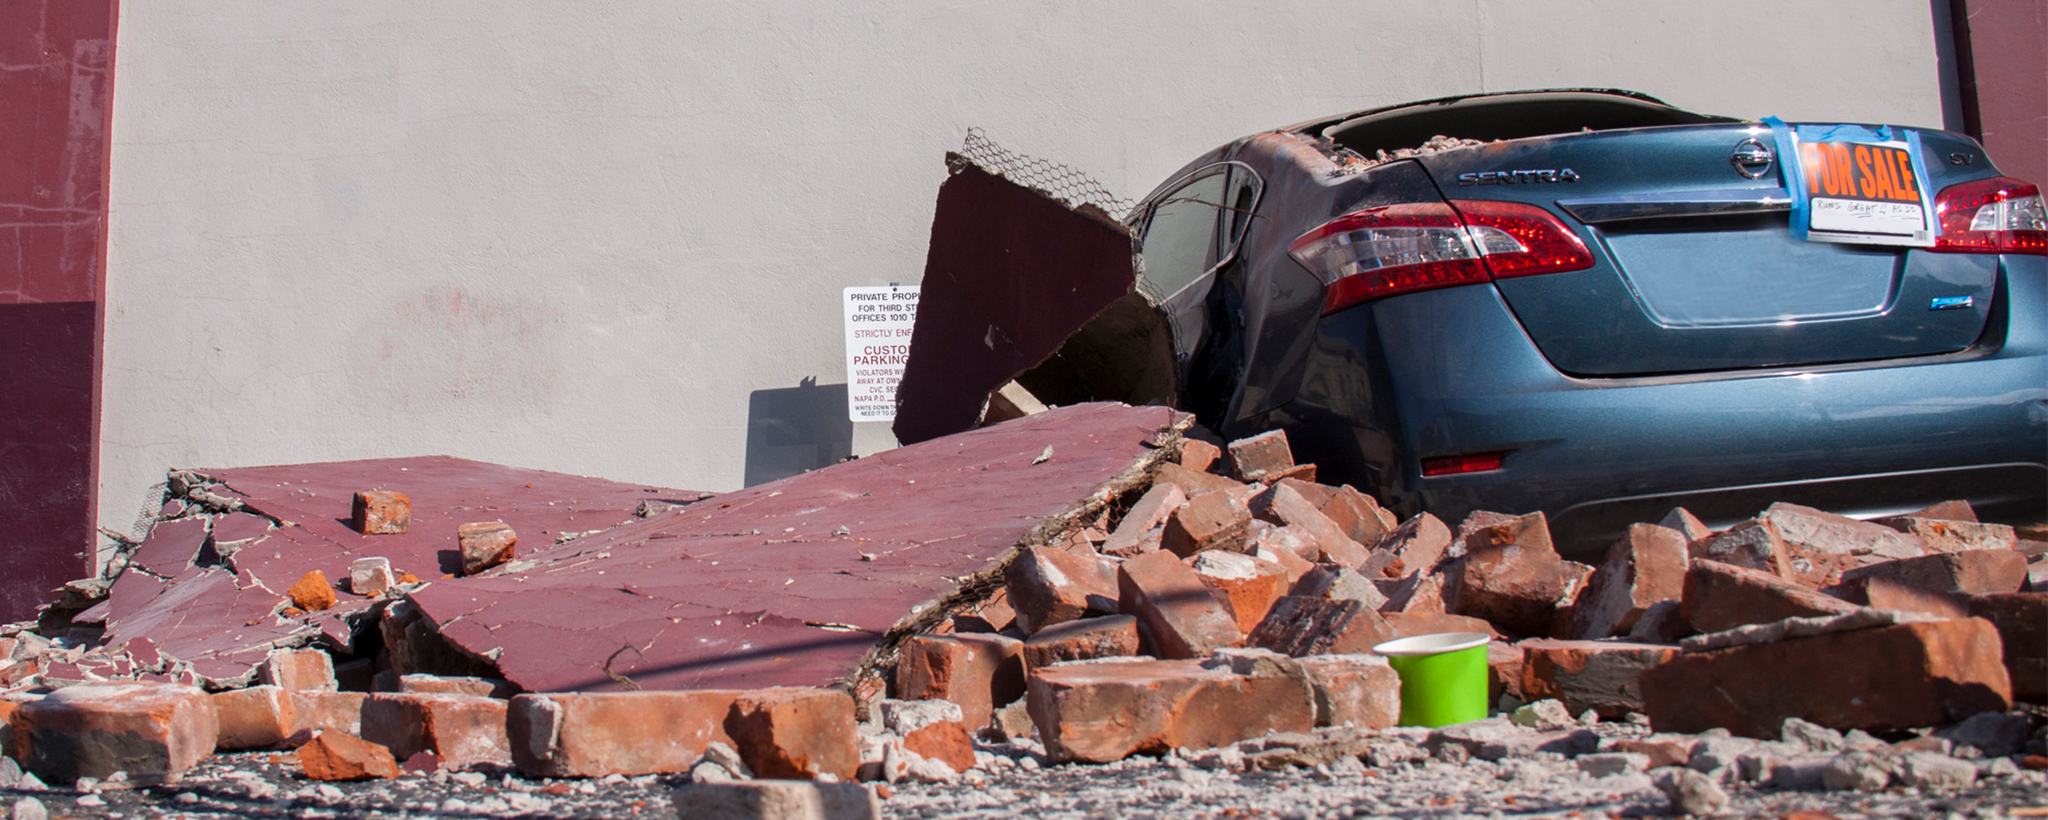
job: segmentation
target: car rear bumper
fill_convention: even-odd
[[[1620,379],[1583,379],[1562,375],[1543,358],[1492,287],[1467,287],[1404,296],[1371,305],[1372,316],[1335,314],[1325,322],[1371,322],[1397,420],[1387,432],[1399,444],[1404,487],[1437,515],[1457,517],[1472,509],[1548,512],[1581,552],[1600,549],[1616,530],[1632,521],[1653,520],[1680,503],[1713,520],[1748,517],[1772,500],[1804,500],[1847,513],[1872,515],[1962,496],[1985,507],[1986,518],[2039,520],[2048,509],[2048,258],[2008,256],[2004,292],[1985,342],[1965,352],[1913,359],[1769,371]],[[1419,474],[1422,457],[1508,451],[1499,471],[1428,478]]]

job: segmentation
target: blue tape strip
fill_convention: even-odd
[[[1906,129],[1906,137],[1912,166],[1919,187],[1924,217],[1929,228],[1929,235],[1937,239],[1941,234],[1941,226],[1933,207],[1933,193],[1928,187],[1932,181],[1924,161],[1920,132],[1915,129]]]
[[[1797,136],[1791,127],[1778,117],[1764,117],[1761,121],[1772,130],[1782,182],[1791,197],[1790,221],[1789,228],[1793,239],[1804,240],[1808,237],[1807,202],[1807,187],[1803,175],[1803,162],[1798,150]]]

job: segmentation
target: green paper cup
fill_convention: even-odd
[[[1373,647],[1373,652],[1386,657],[1401,679],[1400,724],[1404,726],[1438,727],[1483,719],[1487,716],[1488,662],[1486,646],[1491,638],[1483,633],[1458,632],[1415,636],[1382,643]]]

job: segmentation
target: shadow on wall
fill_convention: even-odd
[[[749,401],[744,483],[751,486],[837,463],[852,453],[853,424],[848,415],[846,384],[817,385],[814,379],[806,379],[796,387],[752,391]]]

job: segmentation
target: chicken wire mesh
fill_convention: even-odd
[[[1075,208],[1086,205],[1100,209],[1116,220],[1123,221],[1135,205],[1134,201],[1119,197],[1087,174],[1064,164],[1011,151],[990,140],[982,128],[974,127],[968,130],[959,155],[984,170],[1063,201]]]

